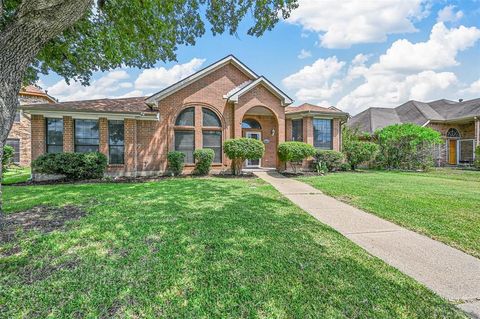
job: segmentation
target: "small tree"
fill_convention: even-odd
[[[232,139],[225,141],[223,145],[224,151],[228,158],[232,160],[232,164],[231,166],[233,175],[234,174],[238,176],[241,172],[243,164],[247,159],[256,160],[262,158],[264,154],[265,150],[264,144],[260,141],[255,139],[249,138],[238,138],[236,139]]]
[[[183,170],[184,166],[184,164],[185,154],[181,152],[177,151],[172,151],[167,154],[168,168],[172,173],[175,177],[181,174]]]
[[[5,170],[12,162],[14,154],[14,148],[9,145],[5,145],[3,150],[2,165],[2,169]]]
[[[372,142],[361,141],[359,132],[357,130],[346,127],[344,127],[342,137],[342,149],[346,159],[352,170],[355,170],[359,164],[370,161],[373,159],[378,151],[378,145]]]
[[[307,158],[314,156],[317,150],[311,145],[303,142],[290,141],[286,142],[280,144],[278,148],[278,153],[280,160],[286,163],[289,162],[294,172],[296,173],[298,165],[301,165],[302,161]]]
[[[383,163],[379,163],[385,168],[402,169],[426,169],[433,165],[432,148],[435,144],[439,144],[443,143],[440,133],[430,128],[421,126],[414,124],[396,124],[384,128],[376,132],[380,149],[380,153]]]
[[[476,147],[475,154],[475,161],[474,163],[475,167],[480,169],[480,145]]]
[[[196,150],[195,150],[193,155],[195,160],[196,165],[195,168],[195,173],[199,175],[208,175],[210,171],[212,163],[214,159],[215,155],[214,151],[211,149],[198,149]]]

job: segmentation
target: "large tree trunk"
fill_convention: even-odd
[[[0,150],[0,163],[3,155],[3,148],[12,125],[16,110],[18,106],[18,96],[26,70],[35,57],[48,41],[52,39],[71,26],[82,17],[93,3],[93,0],[24,0],[20,6],[15,16],[0,33]],[[0,231],[3,226],[2,191],[0,183]]]

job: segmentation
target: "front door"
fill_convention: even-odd
[[[448,163],[451,165],[456,165],[457,163],[457,140],[449,140],[449,159]]]
[[[247,159],[246,163],[246,167],[251,167],[249,168],[256,167],[260,167],[261,163],[261,160],[259,159],[251,160],[253,159]],[[246,132],[246,137],[249,138],[253,138],[259,140],[261,140],[261,132]]]

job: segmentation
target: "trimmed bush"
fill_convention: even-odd
[[[343,153],[337,151],[329,150],[317,150],[315,156],[316,161],[319,162],[324,162],[329,172],[335,171],[339,170],[341,166],[344,161],[344,157]]]
[[[340,166],[340,170],[343,171],[347,171],[351,169],[349,168],[351,168],[349,163],[342,163]]]
[[[2,165],[2,169],[4,170],[12,163],[14,154],[14,148],[8,145],[5,145],[3,149]]]
[[[475,154],[475,158],[476,158],[474,163],[475,167],[480,169],[480,145],[476,147]]]
[[[366,135],[361,136],[357,129],[352,129],[348,127],[344,127],[342,134],[342,150],[345,156],[347,162],[352,170],[355,170],[359,164],[369,162],[373,160],[378,152],[378,145],[372,142],[368,142],[360,140],[360,138],[366,139]]]
[[[167,154],[168,168],[172,173],[175,177],[183,173],[184,164],[185,154],[181,152],[177,151],[172,151]]]
[[[317,150],[311,145],[306,143],[294,141],[290,141],[282,143],[278,146],[278,153],[280,160],[286,163],[288,162],[291,164],[292,168],[295,173],[297,172],[297,166],[302,164],[300,163],[305,159],[314,156]]]
[[[46,154],[39,157],[32,162],[32,170],[37,173],[61,175],[65,175],[67,180],[76,180],[97,179],[103,177],[107,166],[107,158],[104,154],[97,152],[90,152],[88,153],[68,153]]]
[[[193,155],[195,160],[195,174],[202,175],[208,175],[210,171],[212,163],[214,159],[215,154],[213,150],[211,149],[198,149],[196,150],[195,150]]]
[[[262,158],[264,154],[265,150],[265,146],[261,141],[251,138],[238,138],[236,139],[231,139],[224,142],[223,146],[224,152],[228,158],[232,160],[232,166],[231,166],[233,174],[238,175],[240,174],[244,163],[246,159],[256,160]]]

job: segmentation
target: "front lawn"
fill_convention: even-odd
[[[65,228],[47,233],[36,231],[16,234],[16,238],[0,245],[0,316],[6,318],[58,317],[245,318],[452,318],[464,316],[456,308],[419,284],[364,251],[342,236],[293,205],[270,186],[258,179],[185,178],[138,184],[87,184],[4,188],[5,207],[10,217],[38,205],[67,206],[63,210],[77,208],[75,215],[78,219],[68,222]]]
[[[338,198],[379,216],[453,246],[480,258],[480,172],[448,169],[437,169],[427,173],[375,171],[366,171],[355,173],[340,173],[332,174],[322,177],[306,177],[300,179],[330,195]]]
[[[31,176],[31,171],[30,167],[12,167],[7,169],[7,170],[3,172],[3,178],[1,181],[2,185],[8,185],[16,183],[26,182]]]

